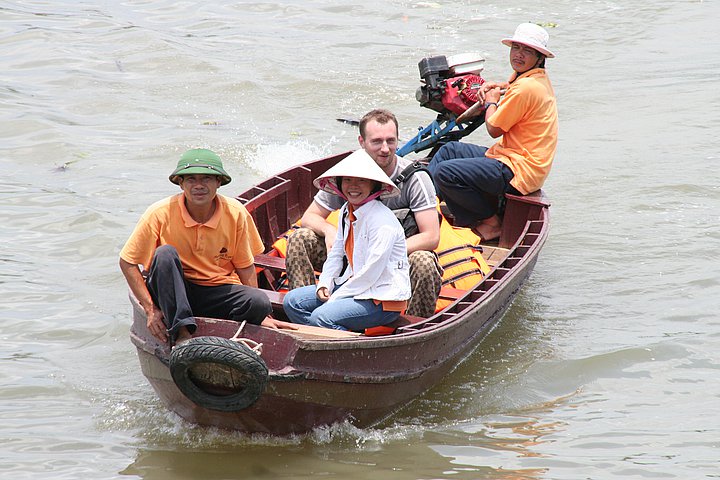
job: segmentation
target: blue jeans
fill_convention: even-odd
[[[522,194],[509,184],[514,176],[512,170],[502,162],[485,156],[487,147],[457,142],[449,142],[441,147],[433,157],[428,166],[438,194],[446,203],[455,218],[455,225],[472,227],[480,221],[497,214],[499,204],[505,193]]]
[[[292,290],[285,295],[283,305],[285,311],[289,319],[294,323],[342,330],[361,331],[367,328],[384,325],[392,322],[399,316],[399,312],[382,311],[382,305],[376,305],[373,300],[356,300],[352,298],[345,298],[322,303],[317,297],[315,284]]]

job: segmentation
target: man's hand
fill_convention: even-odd
[[[154,303],[150,312],[146,311],[147,321],[147,327],[151,334],[163,343],[168,342],[167,329],[163,321],[163,315],[161,311]]]
[[[120,268],[133,294],[143,308],[146,314],[147,320],[146,326],[153,336],[164,343],[168,340],[167,330],[163,320],[163,315],[160,309],[155,305],[149,292],[143,276],[137,264],[129,263],[120,257],[119,262]]]
[[[479,92],[480,102],[486,103],[484,102],[496,103],[499,101],[500,97],[509,86],[509,83],[505,82],[485,82],[482,86]]]
[[[326,220],[329,215],[332,212],[319,205],[313,200],[313,201],[304,213],[301,219],[302,226],[310,229],[318,235],[324,237],[326,246],[328,252],[330,251],[334,242],[337,232],[337,228]]]
[[[484,96],[484,99],[486,103],[498,103],[500,99],[502,91],[500,87],[496,87],[487,91]]]
[[[292,323],[281,321],[270,317],[266,317],[261,323],[261,327],[262,326],[273,329],[279,329],[298,330],[298,326]]]

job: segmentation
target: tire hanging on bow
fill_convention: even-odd
[[[205,336],[191,339],[173,349],[170,358],[170,369],[173,380],[183,394],[199,406],[213,410],[229,412],[242,410],[253,405],[263,392],[268,379],[268,369],[263,359],[254,351],[243,343],[220,337]]]

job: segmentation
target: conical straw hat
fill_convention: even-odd
[[[386,174],[364,150],[360,149],[355,151],[314,180],[315,187],[330,193],[337,194],[341,187],[336,184],[336,177],[352,177],[369,179],[379,182],[383,185],[380,198],[387,198],[400,195],[400,190]]]

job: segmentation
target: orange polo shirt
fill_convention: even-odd
[[[545,69],[537,68],[524,73],[511,83],[495,112],[486,121],[491,125],[500,128],[507,133],[485,153],[487,157],[496,159],[508,165],[515,175],[511,183],[517,190],[524,194],[529,194],[541,188],[550,171],[557,147],[558,131],[558,117],[555,94]]]
[[[196,284],[208,286],[227,284],[242,284],[235,269],[248,267],[254,263],[254,255],[264,252],[264,246],[252,218],[243,205],[235,199],[217,194],[215,214],[204,224],[200,224],[193,220],[186,208],[183,193],[162,200],[150,206],[142,216],[120,253],[120,257],[129,263],[143,265],[148,270],[156,248],[162,245],[172,245],[178,251],[186,279]]]

